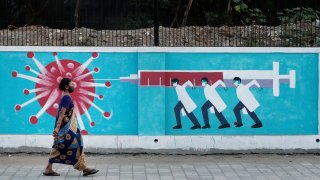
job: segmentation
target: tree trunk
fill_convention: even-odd
[[[229,0],[228,3],[226,14],[226,19],[225,20],[226,24],[232,23],[233,21],[232,15],[232,11],[231,0]]]
[[[227,14],[228,14],[232,11],[231,4],[231,0],[228,1]]]
[[[181,0],[179,0],[178,5],[176,9],[174,18],[170,26],[171,27],[175,26],[173,25],[177,22],[178,14],[179,16],[179,11],[181,4]]]
[[[183,21],[182,22],[182,26],[185,26],[187,22],[188,15],[193,2],[193,0],[188,0],[188,3],[184,13]]]
[[[77,0],[76,3],[75,11],[74,18],[75,24],[75,28],[78,28],[79,26],[79,14],[80,4],[80,0]]]

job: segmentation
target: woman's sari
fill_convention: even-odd
[[[76,170],[83,171],[86,167],[86,163],[84,155],[83,146],[83,142],[82,137],[76,123],[75,113],[73,113],[73,103],[70,96],[64,95],[61,100],[59,111],[57,117],[58,120],[61,108],[61,107],[65,107],[67,110],[63,119],[60,131],[58,133],[58,137],[55,141],[54,145],[50,154],[49,163],[58,163],[72,165]],[[67,104],[67,106],[64,105]]]

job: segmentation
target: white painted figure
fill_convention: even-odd
[[[235,107],[233,110],[235,115],[237,119],[237,122],[235,122],[236,127],[240,127],[243,126],[240,112],[243,108],[244,109],[248,112],[249,116],[254,120],[255,124],[250,127],[254,128],[258,128],[262,127],[262,123],[261,122],[257,116],[254,111],[260,106],[259,102],[256,99],[250,90],[251,86],[255,85],[260,89],[261,89],[260,84],[255,80],[253,80],[247,84],[242,84],[241,79],[242,78],[236,77],[233,80],[233,82],[236,87],[236,93],[239,100],[239,102]]]
[[[204,103],[201,109],[205,125],[202,127],[203,129],[210,128],[210,126],[208,114],[208,109],[210,109],[210,112],[215,114],[221,124],[219,127],[219,129],[225,128],[229,128],[231,126],[230,125],[227,121],[222,113],[227,107],[225,103],[220,96],[216,90],[216,88],[220,85],[226,89],[224,90],[228,90],[224,82],[220,80],[216,81],[213,85],[209,85],[208,83],[208,79],[209,78],[205,77],[201,79],[202,85],[204,88],[204,94],[207,101]]]
[[[193,112],[197,107],[193,100],[191,98],[186,90],[187,85],[188,86],[193,87],[193,84],[189,81],[185,82],[183,85],[179,85],[179,79],[174,78],[171,82],[172,82],[173,87],[175,87],[178,98],[178,102],[174,108],[175,115],[176,119],[177,125],[172,128],[175,129],[180,129],[182,128],[181,117],[181,111],[185,113],[195,126],[191,127],[192,130],[201,128],[201,127],[197,119],[194,115]]]

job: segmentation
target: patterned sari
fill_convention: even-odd
[[[73,113],[73,105],[72,101],[70,97],[67,97],[71,100],[72,106],[70,110],[68,108],[62,121],[62,125],[60,130],[58,133],[58,137],[55,141],[54,145],[50,154],[49,163],[58,163],[70,165],[73,165],[74,168],[80,171],[82,171],[87,167],[86,164],[83,148],[83,142],[82,137],[76,123],[75,113]],[[62,103],[65,97],[64,95],[61,100]],[[59,108],[60,113],[61,108]],[[61,107],[61,102],[60,105]]]

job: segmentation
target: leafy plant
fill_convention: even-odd
[[[235,11],[239,13],[244,12],[246,12],[248,9],[248,5],[242,2],[241,3],[235,6],[234,9]]]
[[[266,23],[267,18],[260,9],[255,8],[253,9],[248,9],[248,12],[247,10],[246,15],[244,21],[245,24],[261,24]]]
[[[248,5],[241,0],[236,1],[238,2],[236,6],[233,8],[236,12],[240,14],[242,23],[247,24],[261,24],[266,23],[267,18],[265,14],[259,9],[258,8],[254,8],[252,9],[248,7]]]
[[[284,12],[278,12],[278,18],[281,23],[294,23],[294,22],[303,20],[304,21],[313,21],[317,19],[319,19],[320,11],[314,9],[309,7],[301,7],[303,8],[298,7],[296,8],[288,9],[284,9]]]

